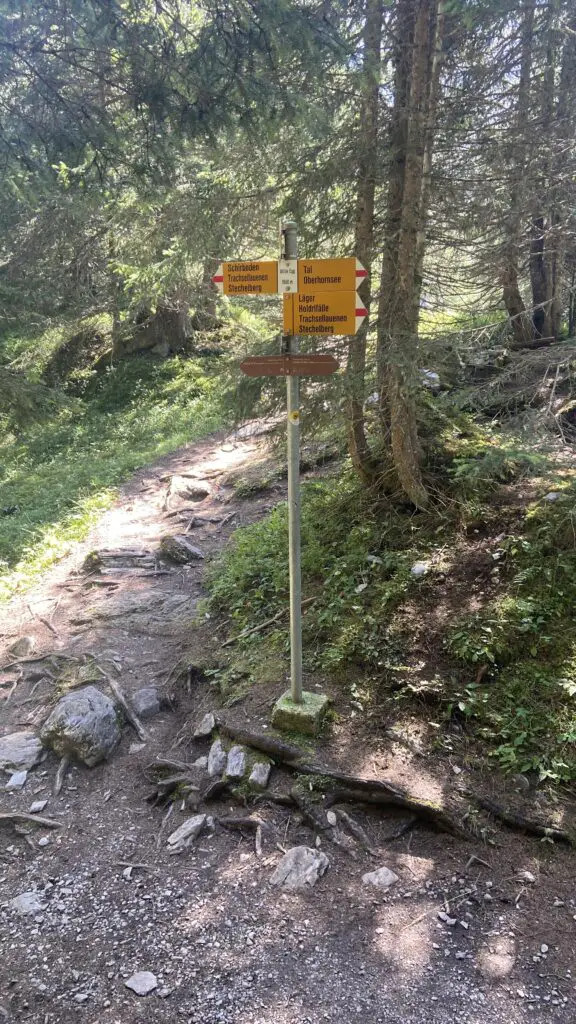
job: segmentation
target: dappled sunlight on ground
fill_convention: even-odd
[[[396,972],[401,975],[419,975],[425,968],[430,960],[435,908],[433,904],[420,903],[418,907],[419,914],[414,914],[414,908],[407,904],[388,907],[378,916],[381,921],[374,929],[374,949],[377,954],[394,966]]]

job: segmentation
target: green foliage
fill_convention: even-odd
[[[47,423],[31,427],[19,437],[8,434],[0,444],[0,505],[16,507],[18,511],[0,519],[0,594],[7,595],[28,583],[30,578],[66,552],[71,541],[83,537],[98,514],[113,501],[113,488],[140,466],[216,428],[222,421],[217,376],[212,361],[173,359],[161,362],[148,358],[135,358],[92,378],[83,399],[62,410]]]
[[[547,468],[550,462],[542,453],[528,451],[519,440],[510,437],[488,438],[476,438],[466,446],[469,450],[464,454],[456,456],[453,460],[451,474],[457,491],[463,495],[480,495],[485,494],[499,485],[513,482],[523,477],[532,475]]]
[[[345,472],[340,478],[304,485],[302,507],[302,558],[303,590],[305,597],[315,596],[314,608],[303,618],[308,650],[314,651],[314,664],[332,668],[348,662],[369,666],[381,664],[389,614],[408,593],[413,580],[409,570],[416,557],[415,538],[411,523],[394,514],[375,507],[349,472]],[[288,547],[287,506],[282,502],[261,522],[237,531],[228,547],[210,569],[208,580],[211,608],[232,616],[238,630],[270,617],[288,603]],[[278,642],[286,643],[285,629],[276,633]]]
[[[576,779],[576,629],[572,612],[576,603],[576,535],[574,528],[576,484],[573,478],[558,485],[564,488],[562,497],[554,503],[536,502],[527,512],[523,530],[501,541],[503,576],[501,592],[479,612],[456,621],[447,634],[446,648],[463,663],[490,666],[485,683],[469,684],[450,704],[478,725],[480,735],[490,742],[493,754],[504,768],[517,771],[536,770],[544,777]]]

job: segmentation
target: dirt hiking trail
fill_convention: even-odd
[[[496,843],[488,844],[481,828],[468,840],[442,834],[395,808],[347,808],[368,837],[372,853],[356,842],[333,843],[293,808],[265,799],[267,792],[287,793],[294,780],[275,767],[268,790],[256,805],[259,829],[223,827],[218,821],[255,812],[224,793],[195,809],[183,799],[158,807],[146,801],[152,788],[148,766],[160,757],[185,767],[208,754],[211,739],[193,739],[194,730],[207,712],[219,712],[218,688],[194,672],[178,672],[184,654],[194,666],[228,634],[217,622],[194,628],[205,561],[174,565],[156,557],[162,536],[182,533],[207,558],[219,550],[236,527],[255,520],[284,495],[282,480],[264,495],[239,501],[227,478],[267,455],[257,427],[186,447],[134,475],[87,539],[47,573],[39,584],[4,608],[0,642],[0,737],[25,729],[37,732],[63,692],[88,682],[109,694],[105,674],[116,680],[128,697],[146,685],[159,688],[161,711],[146,721],[144,744],[128,724],[112,756],[92,769],[71,763],[58,796],[52,792],[60,760],[52,753],[28,773],[23,789],[0,793],[0,812],[29,812],[32,803],[47,801],[40,814],[61,824],[56,829],[12,819],[0,823],[0,1020],[49,1024],[127,1024],[182,1021],[191,1024],[471,1024],[573,1024],[576,1019],[576,859],[570,849],[496,829]],[[366,776],[395,780],[421,798],[443,801],[456,780],[414,742],[399,742],[350,715],[350,701],[327,679],[322,679],[340,714],[314,754],[324,763]],[[326,854],[330,866],[314,886],[295,891],[273,886],[270,881],[286,850],[302,845]],[[272,703],[286,688],[286,677],[254,687],[225,710],[229,720],[244,728],[266,731]],[[214,818],[195,842],[174,856],[166,840],[174,829],[202,810]],[[81,567],[88,552],[134,550],[134,557],[96,564],[89,575]],[[363,875],[385,865],[399,878],[384,890],[363,881]],[[125,983],[143,971],[134,984],[151,990],[141,996]],[[25,636],[21,654],[10,653]]]

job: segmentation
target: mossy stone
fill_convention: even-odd
[[[272,717],[272,725],[279,730],[315,735],[319,732],[325,715],[329,705],[329,699],[326,695],[304,691],[302,695],[302,702],[297,704],[293,701],[289,692],[282,695],[274,706]]]

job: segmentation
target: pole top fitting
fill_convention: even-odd
[[[297,243],[297,226],[295,221],[287,221],[282,224],[281,231],[283,242],[283,258],[290,259],[296,259],[298,254]]]

